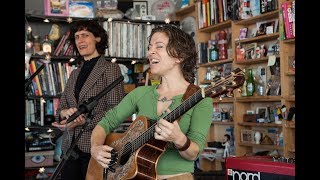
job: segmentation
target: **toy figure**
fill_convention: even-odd
[[[231,136],[229,134],[225,134],[224,136],[224,140],[222,144],[225,148],[224,151],[223,158],[229,157],[230,155],[230,144]]]

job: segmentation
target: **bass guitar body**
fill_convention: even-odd
[[[89,163],[87,172],[86,176],[86,180],[101,180],[105,179],[112,180],[138,179],[149,180],[153,180],[157,178],[156,170],[156,166],[159,158],[164,151],[166,147],[167,143],[163,141],[157,140],[152,138],[145,143],[144,142],[143,146],[138,147],[132,142],[146,131],[150,125],[150,121],[146,117],[140,116],[132,123],[126,132],[122,133],[110,133],[106,138],[105,144],[109,146],[114,148],[118,153],[118,159],[116,164],[111,167],[116,171],[112,172],[109,170],[105,171],[104,169],[95,159],[91,158]]]

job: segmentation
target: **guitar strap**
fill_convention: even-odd
[[[183,102],[184,101],[195,93],[201,88],[197,86],[192,83],[190,83],[187,89],[182,98]],[[180,116],[180,117],[175,120],[178,121],[180,120],[182,116]]]

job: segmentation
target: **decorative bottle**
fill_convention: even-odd
[[[34,37],[34,42],[33,47],[34,53],[40,52],[41,50],[41,48],[40,37],[36,35]]]
[[[221,30],[218,35],[219,37],[218,45],[219,47],[218,46],[219,51],[218,49],[219,54],[219,56],[218,54],[219,60],[223,60],[228,58],[227,55],[227,33],[223,30]]]
[[[253,73],[252,69],[250,67],[248,76],[247,81],[247,90],[246,88],[247,92],[247,96],[253,96],[253,94],[255,91],[255,84],[254,80]]]
[[[48,35],[45,35],[44,41],[42,43],[42,49],[44,53],[49,53],[49,55],[52,51],[52,44],[48,37]]]
[[[33,51],[33,41],[34,39],[31,28],[28,28],[26,36],[26,51],[30,51],[29,52]]]
[[[218,56],[219,58],[218,49],[216,43],[216,41],[212,41],[212,47],[209,51],[210,56],[209,60],[211,61],[215,61],[219,59]]]
[[[211,67],[207,67],[206,75],[205,80],[212,80],[211,71],[212,71]]]
[[[246,97],[247,95],[247,83],[246,79],[248,78],[245,78],[245,80],[241,88],[241,95],[242,97]],[[247,70],[243,69],[243,72],[246,77],[246,71]]]

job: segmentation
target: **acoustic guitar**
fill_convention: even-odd
[[[122,133],[111,133],[106,137],[105,144],[114,148],[118,153],[118,161],[111,167],[112,171],[103,168],[95,159],[91,157],[88,167],[86,176],[86,180],[102,180],[104,179],[113,180],[136,179],[151,180],[157,179],[156,166],[161,154],[166,150],[167,142],[155,139],[154,136],[156,123],[152,123],[147,117],[139,116],[130,125],[126,132]],[[228,75],[224,77],[218,78],[212,81],[210,85],[205,88],[200,89],[191,95],[176,108],[166,115],[163,119],[172,122],[177,119],[204,98],[207,97],[216,97],[231,91],[241,86],[245,79],[244,74],[241,69],[237,68]]]

